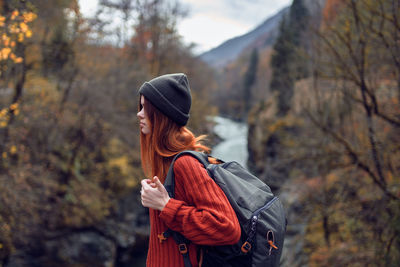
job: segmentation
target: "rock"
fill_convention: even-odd
[[[66,262],[70,265],[77,265],[77,264],[96,267],[112,267],[114,263],[116,254],[116,245],[113,241],[101,236],[95,232],[83,232],[81,233],[73,234],[57,240],[46,242],[46,250],[50,259],[54,259],[55,262]]]
[[[5,267],[52,267],[63,266],[118,267],[133,266],[138,267],[145,266],[145,261],[148,245],[149,225],[148,220],[148,211],[140,205],[138,189],[133,191],[119,200],[116,208],[112,214],[97,224],[81,228],[71,229],[63,229],[51,231],[39,231],[44,236],[27,237],[27,242],[16,247],[15,251],[4,264]]]

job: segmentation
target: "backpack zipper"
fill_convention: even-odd
[[[242,247],[242,252],[244,252],[246,253],[251,249],[254,237],[256,232],[256,228],[259,214],[264,210],[269,208],[273,203],[274,201],[278,199],[278,197],[274,196],[275,197],[262,207],[256,210],[253,214],[251,220],[251,226],[250,231],[247,238]],[[248,249],[243,250],[244,245],[248,247]]]
[[[259,213],[265,209],[267,209],[272,205],[274,201],[278,199],[277,195],[276,197],[275,195],[274,198],[268,202],[267,203],[267,204],[255,211],[252,216],[254,217],[255,215],[257,218],[258,221],[258,217]]]

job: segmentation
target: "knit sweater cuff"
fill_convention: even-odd
[[[161,212],[159,216],[160,219],[163,220],[166,225],[170,227],[173,223],[175,221],[175,217],[177,213],[177,212],[182,205],[184,205],[184,202],[179,200],[173,199],[175,198],[170,198],[170,199]]]

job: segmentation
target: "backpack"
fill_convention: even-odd
[[[185,155],[189,155],[195,158],[204,165],[209,175],[224,192],[237,216],[241,229],[241,237],[238,243],[233,245],[217,246],[202,246],[202,267],[240,267],[268,267],[279,266],[280,259],[282,251],[287,222],[283,206],[278,197],[273,194],[268,186],[235,161],[218,164],[213,164],[209,163],[207,154],[199,152],[186,150],[180,153],[175,156],[170,166],[164,185],[171,198],[174,198],[175,184],[173,166],[178,157]],[[178,248],[184,259],[185,267],[191,267],[187,246],[191,242],[181,234],[169,229],[163,233],[165,238],[172,236],[178,245]]]

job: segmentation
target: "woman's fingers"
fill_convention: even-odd
[[[169,197],[167,192],[164,187],[161,183],[159,179],[155,176],[152,180],[146,179],[142,180],[141,183],[142,187],[141,192],[141,196],[142,204],[143,206],[159,210],[162,210],[169,200]]]
[[[166,190],[165,189],[163,185],[157,176],[154,176],[153,181],[156,187],[157,188],[162,191]]]

